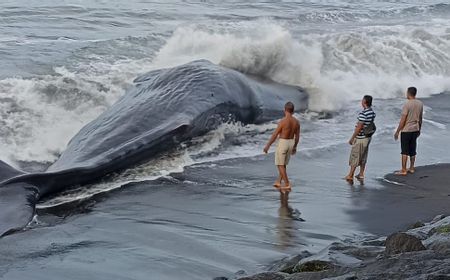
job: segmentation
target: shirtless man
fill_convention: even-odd
[[[289,191],[291,187],[286,171],[286,167],[289,162],[290,156],[296,153],[297,147],[300,137],[300,124],[298,120],[293,117],[294,109],[294,104],[290,102],[285,103],[284,111],[285,117],[279,122],[278,126],[272,135],[264,149],[264,153],[268,152],[270,147],[276,140],[279,135],[279,140],[275,155],[275,165],[277,166],[279,173],[279,178],[274,182],[274,187],[284,189]],[[284,180],[285,186],[281,187],[282,182]]]

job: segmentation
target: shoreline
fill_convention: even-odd
[[[234,279],[247,280],[267,280],[271,279],[284,280],[319,279],[450,279],[450,215],[450,187],[450,163],[418,166],[416,172],[407,176],[397,176],[392,173],[385,175],[382,183],[387,189],[377,190],[370,198],[369,208],[385,204],[369,216],[369,210],[354,211],[353,214],[360,218],[365,217],[374,225],[371,229],[380,228],[376,217],[383,212],[392,215],[377,217],[384,219],[388,218],[398,227],[398,219],[402,217],[410,222],[410,226],[399,231],[393,231],[393,227],[389,227],[390,233],[376,234],[376,238],[349,239],[333,242],[320,252],[313,254],[307,251],[303,251],[296,255],[288,257],[276,262],[265,272],[250,276],[238,277]],[[405,218],[405,214],[413,207],[417,207],[417,200],[423,202],[421,205],[424,209],[421,217],[414,219]],[[442,206],[442,211],[434,214],[435,218],[431,222],[423,223],[423,218]],[[399,201],[399,195],[404,199]]]

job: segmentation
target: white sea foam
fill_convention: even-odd
[[[432,125],[442,130],[445,130],[446,129],[446,125],[442,123],[439,123],[439,122],[424,118],[424,120],[423,121]]]
[[[94,119],[105,110],[121,96],[134,78],[141,73],[148,61],[119,61],[115,64],[99,63],[80,66],[77,72],[70,71],[63,67],[55,67],[53,75],[45,75],[27,79],[17,77],[0,80],[0,158],[12,164],[17,161],[53,162],[64,149],[69,140],[88,122]]]
[[[357,32],[337,32],[329,34],[307,34],[294,38],[288,30],[277,24],[265,21],[256,23],[241,24],[228,29],[212,30],[205,27],[196,25],[178,28],[160,51],[154,61],[154,66],[173,66],[196,59],[204,58],[242,72],[266,76],[280,82],[306,87],[311,94],[311,108],[315,110],[334,110],[339,109],[350,100],[359,99],[362,94],[370,93],[377,98],[389,98],[401,96],[407,86],[414,85],[419,88],[421,96],[426,96],[450,89],[450,31],[444,28],[424,29],[399,26],[387,27],[368,27]]]

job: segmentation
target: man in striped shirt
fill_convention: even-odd
[[[360,167],[359,174],[355,176],[359,180],[363,180],[364,176],[368,153],[368,150],[372,135],[365,135],[365,129],[372,123],[373,123],[376,116],[375,112],[372,109],[372,96],[368,95],[365,95],[361,102],[363,109],[359,114],[357,123],[353,134],[348,142],[352,147],[349,161],[350,169],[349,174],[344,178],[348,181],[353,181],[355,171],[358,166]]]

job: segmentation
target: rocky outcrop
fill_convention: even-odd
[[[388,255],[392,255],[396,254],[409,252],[426,250],[425,246],[422,243],[417,237],[403,233],[394,233],[389,236],[386,240],[385,247],[386,245],[385,254]]]
[[[311,255],[305,252],[291,258],[287,258],[272,266],[272,271],[242,278],[240,280],[305,280],[328,279],[342,280],[361,279],[367,280],[384,279],[412,279],[435,280],[450,280],[450,217],[437,216],[433,221],[411,229],[403,233],[395,233],[386,238],[370,239],[364,240],[335,242],[317,254]]]
[[[308,251],[304,251],[299,254],[292,257],[285,258],[280,261],[275,263],[270,269],[271,272],[275,271],[279,272],[288,273],[290,274],[295,272],[294,269],[301,260],[309,257],[313,255]]]

